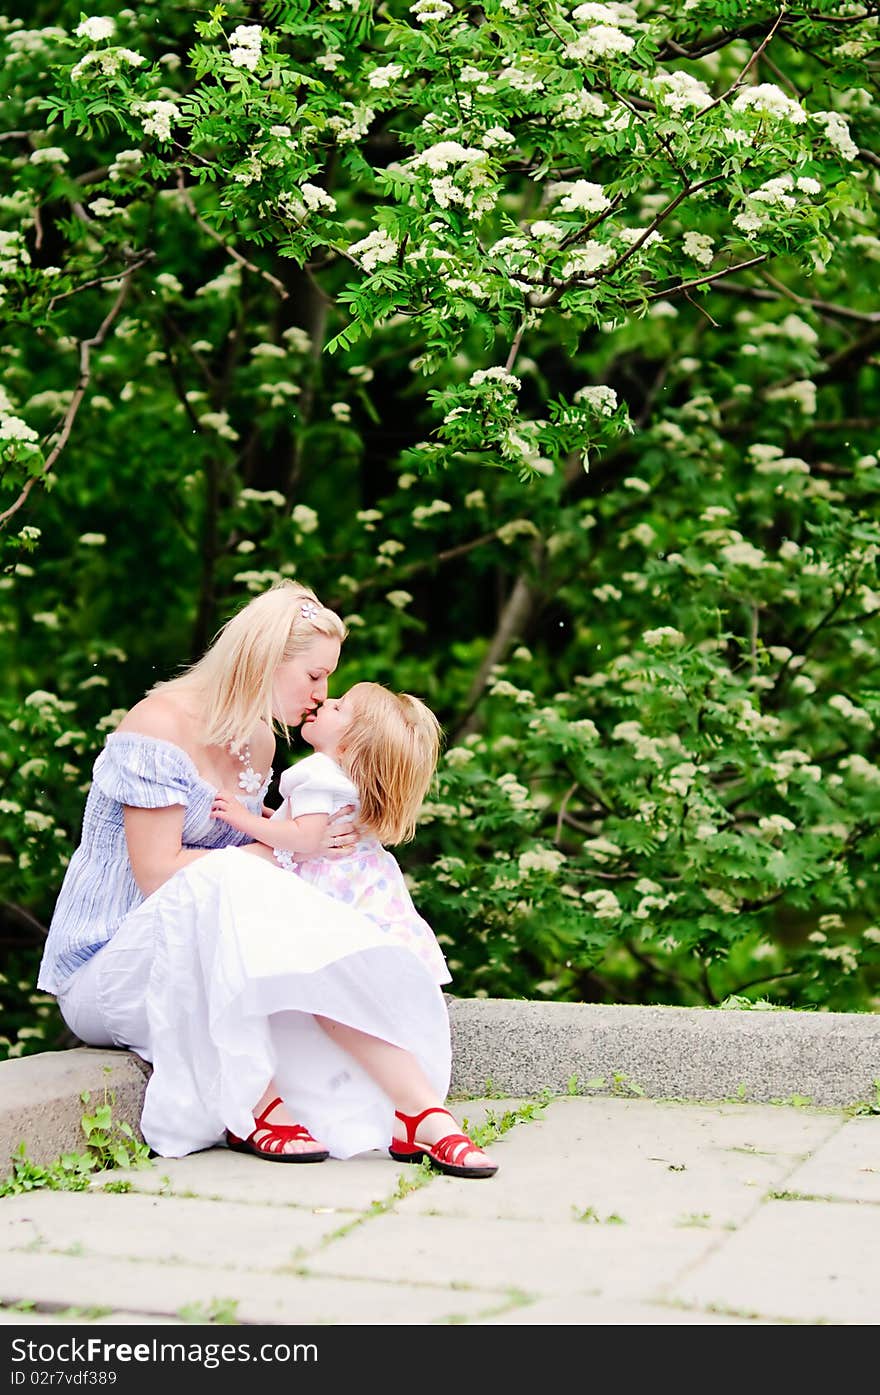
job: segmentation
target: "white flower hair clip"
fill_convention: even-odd
[[[318,607],[312,602],[304,602],[301,607],[301,616],[308,620],[313,620],[316,618],[318,611]]]

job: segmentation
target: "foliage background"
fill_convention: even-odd
[[[4,368],[0,400],[3,723],[0,729],[0,911],[5,955],[1,1050],[12,1055],[66,1044],[53,1002],[32,990],[46,924],[78,832],[91,763],[124,708],[195,655],[239,603],[280,576],[299,576],[345,616],[350,628],[341,683],[369,677],[424,696],[444,723],[448,747],[415,843],[399,850],[418,904],[442,938],[459,995],[876,1010],[880,971],[878,700],[877,221],[877,18],[874,4],[735,4],[724,0],[571,6],[525,0],[231,4],[158,3],[130,10],[37,2],[3,7],[0,233]]]

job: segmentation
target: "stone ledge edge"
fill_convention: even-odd
[[[532,1098],[543,1094],[613,1094],[696,1102],[803,1103],[819,1107],[848,1108],[877,1103],[880,1087],[880,1015],[817,1012],[605,1005],[497,999],[458,999],[447,995],[453,1046],[452,1096]],[[66,1152],[82,1150],[83,1091],[89,1091],[92,1105],[112,1096],[114,1117],[137,1129],[150,1068],[130,1051],[78,1047],[0,1062],[0,1177],[8,1174],[20,1142],[33,1162],[44,1166]]]

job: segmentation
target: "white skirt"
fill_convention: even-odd
[[[313,1018],[316,1013],[412,1052],[442,1102],[448,1093],[451,1071],[449,1018],[442,992],[425,965],[406,947],[391,945],[376,923],[262,859],[234,848],[212,852],[181,870],[124,919],[109,942],[74,974],[58,1000],[68,1026],[87,1044],[127,1047],[153,1064],[140,1125],[147,1144],[159,1156],[178,1157],[222,1142],[227,1129],[244,1138],[254,1130],[253,1108],[273,1079],[289,1111],[338,1159],[389,1145],[394,1123],[394,1103]]]

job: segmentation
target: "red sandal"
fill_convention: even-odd
[[[417,1163],[426,1157],[432,1166],[449,1175],[464,1178],[489,1178],[498,1171],[497,1165],[487,1162],[481,1166],[464,1166],[456,1160],[468,1152],[481,1152],[468,1136],[460,1132],[454,1132],[444,1136],[434,1144],[418,1143],[415,1136],[419,1124],[429,1115],[435,1113],[445,1114],[456,1123],[447,1109],[432,1107],[414,1116],[408,1116],[395,1110],[396,1118],[402,1122],[406,1131],[406,1141],[393,1138],[389,1150],[390,1155],[395,1161]]]
[[[285,1163],[310,1163],[321,1162],[329,1158],[329,1151],[318,1148],[312,1151],[287,1153],[283,1151],[285,1144],[292,1141],[317,1142],[303,1125],[272,1124],[267,1121],[267,1117],[282,1101],[280,1096],[271,1102],[255,1120],[255,1129],[247,1139],[240,1138],[227,1130],[226,1138],[229,1148],[236,1151],[251,1153],[267,1160]],[[264,1135],[259,1144],[256,1140],[258,1134]]]

